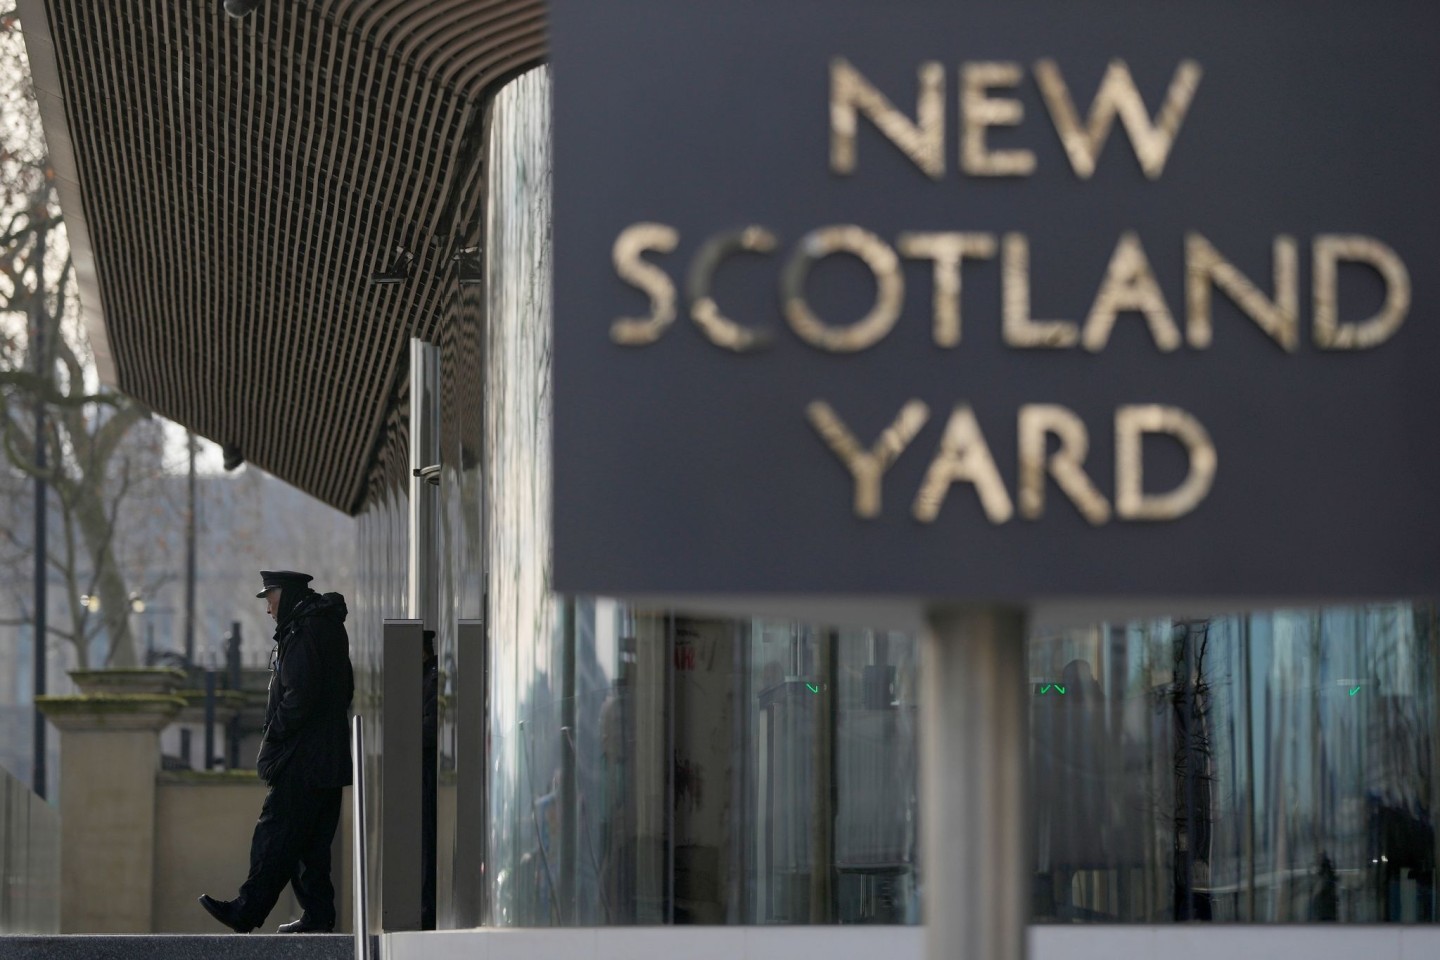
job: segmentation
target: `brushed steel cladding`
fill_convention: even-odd
[[[482,225],[483,172],[480,145],[484,98],[497,80],[546,56],[544,13],[541,0],[327,0],[265,3],[246,19],[228,19],[216,0],[26,0],[27,28],[52,152],[73,163],[76,190],[64,197],[65,213],[80,226],[76,266],[93,267],[94,283],[84,305],[112,384],[214,441],[237,446],[245,459],[346,512],[358,511],[393,467],[378,461],[403,400],[405,343],[412,336],[439,341],[462,304],[453,255],[477,242]],[[394,262],[398,247],[414,255],[408,282],[383,285],[371,281]]]

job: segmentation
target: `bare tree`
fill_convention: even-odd
[[[109,641],[102,660],[108,665],[129,666],[138,662],[130,627],[132,591],[117,534],[117,520],[139,486],[161,470],[159,443],[133,443],[132,429],[151,418],[147,409],[129,397],[99,388],[80,318],[79,301],[56,189],[55,172],[49,160],[18,21],[13,11],[0,14],[0,446],[11,486],[17,475],[47,480],[58,525],[47,561],[63,582],[70,616],[47,632],[72,644],[78,667],[92,666],[91,644],[100,631]],[[14,560],[34,547],[29,532],[14,523],[13,509],[0,516],[0,559]],[[15,597],[21,622],[33,622],[33,612],[22,596]],[[42,409],[44,428],[37,433],[37,412]]]

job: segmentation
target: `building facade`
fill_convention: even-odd
[[[485,300],[459,309],[439,367],[443,393],[440,653],[449,709],[467,709],[461,677],[477,651],[459,650],[454,624],[469,617],[486,622],[489,756],[454,753],[454,728],[440,737],[442,783],[461,765],[483,763],[488,794],[456,817],[484,811],[485,874],[451,853],[473,821],[442,825],[441,921],[505,925],[918,923],[923,914],[923,852],[917,810],[918,641],[908,634],[765,619],[725,619],[629,605],[611,598],[559,596],[549,589],[549,71],[540,67],[508,81],[489,104]],[[1440,731],[1434,681],[1440,642],[1433,604],[1392,604],[1243,612],[1207,618],[1038,627],[1030,639],[1034,916],[1039,922],[1431,922],[1435,917],[1434,751]],[[379,689],[380,620],[404,607],[405,476],[397,466],[374,506],[361,513],[361,650],[373,693]]]
[[[926,845],[919,831],[919,641],[909,633],[634,605],[615,598],[559,595],[551,588],[551,83],[538,4],[458,2],[432,18],[413,3],[371,17],[356,4],[273,5],[240,28],[196,0],[155,34],[196,44],[188,60],[148,36],[145,4],[120,4],[108,14],[131,45],[111,44],[69,0],[32,0],[29,9],[48,19],[52,67],[72,85],[63,95],[97,268],[91,308],[117,359],[110,377],[185,422],[357,517],[356,584],[351,633],[367,752],[371,928],[385,915],[384,829],[399,813],[380,804],[386,726],[410,721],[386,711],[384,620],[420,617],[437,632],[436,925],[443,930],[680,925],[919,925],[925,916]],[[1432,924],[1436,915],[1440,633],[1435,605],[1398,599],[1390,604],[1215,613],[1211,618],[1033,626],[1029,642],[1032,914],[1036,922],[1166,926],[1184,922]],[[109,197],[78,117],[86,116],[83,55],[227,65],[208,97],[259,142],[243,150],[227,127],[196,115],[166,128],[187,157],[212,147],[236,160],[218,174],[270,224],[295,215],[298,254],[326,261],[330,272],[259,257],[244,298],[215,273],[227,259],[218,247],[194,274],[216,321],[215,357],[187,354],[182,364],[234,363],[256,379],[185,386],[136,345],[143,330],[183,327],[181,312],[137,312],[168,294],[136,292],[106,271],[134,226],[129,197]],[[109,169],[215,225],[255,238],[256,222],[185,171],[145,186],[145,119],[192,95],[157,82],[123,90],[137,116],[97,117],[125,157]],[[413,408],[430,402],[438,425],[438,484],[416,484],[409,448]],[[286,394],[328,438],[318,445],[264,415],[251,383]],[[439,372],[422,386],[405,374],[409,337],[435,345]],[[313,74],[307,55],[380,92],[362,104]],[[459,950],[467,935],[398,934],[394,950]],[[245,347],[250,335],[294,345],[278,373]],[[889,941],[848,931],[823,940],[857,956]],[[346,153],[353,133],[394,163],[389,174]],[[411,598],[411,551],[430,557],[423,601]],[[475,62],[439,62],[468,42],[456,23],[474,28]],[[316,309],[324,336],[300,336],[299,307]],[[1137,942],[1108,926],[1097,951]],[[896,932],[896,950],[919,951],[913,932]],[[230,82],[253,82],[253,114]],[[137,232],[135,245],[165,253],[162,240]],[[1044,932],[1034,942],[1059,956],[1060,939]],[[316,225],[337,231],[320,250]],[[431,513],[411,513],[417,490]]]

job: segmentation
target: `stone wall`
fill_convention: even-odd
[[[196,898],[203,892],[222,899],[232,898],[247,875],[251,834],[265,795],[265,786],[250,772],[207,774],[182,772],[162,772],[157,781],[155,816],[155,875],[152,932],[162,933],[216,933],[224,930],[197,905]],[[351,795],[345,789],[332,863],[339,915],[337,930],[351,931]],[[288,886],[264,927],[266,933],[300,915]]]
[[[160,770],[160,734],[184,714],[188,700],[169,691],[175,679],[163,670],[112,671],[88,684],[78,678],[84,695],[37,698],[37,703],[60,734],[60,932],[70,934],[226,932],[195,901],[204,892],[223,900],[233,898],[248,872],[250,838],[267,790],[252,771],[208,772]],[[350,930],[350,797],[346,790],[332,861],[340,930]],[[288,888],[264,925],[267,931],[300,916]]]

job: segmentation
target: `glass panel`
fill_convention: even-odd
[[[1418,922],[1435,917],[1435,609],[1392,604],[1094,628],[1033,639],[1031,650],[1037,867],[1036,918],[1066,921]]]
[[[483,483],[491,668],[490,820],[492,922],[501,925],[717,923],[916,923],[921,913],[917,863],[917,642],[907,635],[758,620],[727,620],[631,607],[605,598],[560,598],[549,591],[550,312],[548,71],[539,69],[514,80],[495,98],[489,142]],[[1436,686],[1436,609],[1397,604],[1101,625],[1033,636],[1030,653],[1036,919],[1049,922],[1286,921],[1433,921],[1435,916]]]

